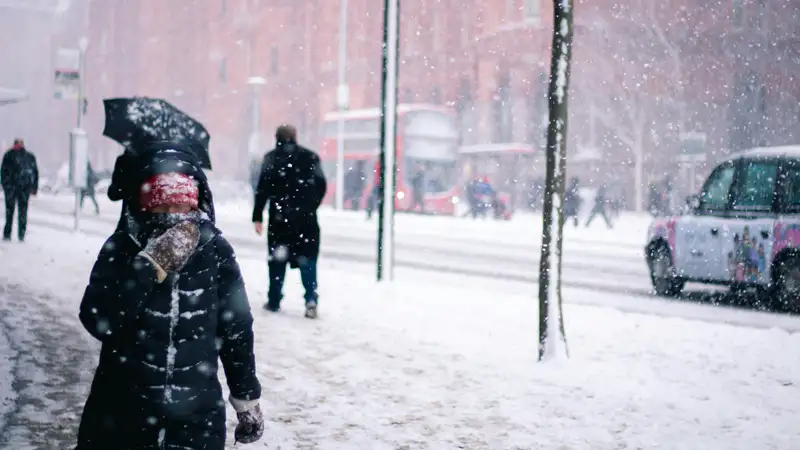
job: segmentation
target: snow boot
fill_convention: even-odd
[[[317,306],[318,306],[316,301],[308,301],[310,302],[306,302],[305,318],[312,319],[316,319],[317,317]]]

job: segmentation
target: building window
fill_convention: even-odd
[[[430,99],[429,99],[432,104],[441,104],[441,92],[439,88],[434,86],[431,90],[430,95]]]
[[[743,17],[744,13],[743,8],[743,0],[733,0],[732,13],[732,24],[734,28],[741,28],[743,23]]]
[[[516,12],[518,11],[516,4],[516,0],[506,0],[506,17],[511,18],[516,16]]]
[[[511,107],[510,76],[506,73],[498,79],[498,87],[493,99],[493,121],[494,125],[493,140],[496,143],[507,143],[511,141],[513,127],[511,111]]]
[[[279,51],[277,47],[272,47],[270,54],[270,62],[269,60],[270,73],[274,75],[278,74],[280,66],[279,55]]]
[[[223,57],[220,61],[219,66],[219,80],[222,85],[223,83],[223,85],[227,83],[227,59]]]
[[[460,20],[461,28],[460,32],[461,46],[466,48],[469,44],[469,35],[471,20],[470,13],[465,6],[460,9]]]
[[[527,19],[539,19],[541,12],[541,0],[524,0],[524,17]]]
[[[455,104],[459,127],[460,135],[460,145],[471,141],[467,138],[472,134],[471,113],[470,111],[473,107],[472,93],[470,81],[466,78],[462,78],[460,82],[458,96]]]

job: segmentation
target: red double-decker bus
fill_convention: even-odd
[[[409,211],[413,202],[411,188],[412,179],[421,169],[425,194],[423,200],[425,212],[437,214],[455,214],[460,177],[458,142],[458,131],[454,114],[450,109],[433,105],[417,104],[399,104],[397,110],[397,131],[396,154],[397,169],[395,206],[398,211]],[[344,120],[343,140],[345,167],[345,175],[350,170],[362,171],[366,178],[359,204],[364,206],[373,187],[377,182],[377,171],[380,146],[381,119],[378,108],[328,113],[324,118],[323,139],[320,154],[329,187],[324,203],[333,203],[336,191],[336,169],[338,120]]]

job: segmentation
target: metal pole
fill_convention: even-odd
[[[347,107],[349,92],[348,94],[346,86],[347,42],[347,22],[348,0],[340,0],[339,50],[338,61],[338,79],[339,83],[337,91],[337,108],[340,113],[344,111]],[[337,124],[337,160],[335,206],[337,210],[344,210],[344,173],[345,169],[344,154],[344,118],[340,115]]]
[[[393,246],[394,231],[395,183],[396,120],[398,61],[399,0],[386,0],[385,6],[382,85],[383,90],[381,146],[380,187],[379,223],[377,277],[377,281],[391,280],[393,275],[394,251]],[[387,272],[389,277],[384,277]]]
[[[79,47],[79,86],[78,97],[77,120],[77,129],[82,130],[85,89],[85,42],[82,41]],[[75,194],[74,217],[74,230],[78,231],[80,227],[80,205],[81,191],[80,187],[75,187]],[[85,183],[80,183],[76,180],[73,180],[76,186],[81,186]]]

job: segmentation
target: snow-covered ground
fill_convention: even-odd
[[[14,366],[9,363],[0,364],[0,431],[6,427],[5,418],[13,408],[16,397],[12,384],[14,379],[13,372]],[[5,329],[0,329],[0,360],[7,362],[13,361],[17,355],[12,346],[9,338]]]
[[[536,281],[536,271],[530,268],[538,266],[541,220],[539,215],[521,214],[509,222],[398,214],[396,218],[395,246],[397,266],[401,267],[520,281]],[[651,288],[644,258],[644,240],[649,218],[633,215],[624,215],[612,231],[600,223],[588,229],[567,227],[564,248],[564,280],[567,285],[616,292],[648,293]],[[376,257],[376,221],[366,221],[363,212],[337,211],[324,208],[319,212],[322,229],[322,252],[326,257],[349,261],[374,261]],[[250,222],[251,208],[247,201],[221,203],[217,206],[219,222],[229,235],[236,238],[238,244],[260,245],[259,238],[254,235]],[[44,220],[61,222],[73,209],[73,200],[67,196],[40,196],[32,206],[32,221]],[[99,229],[97,221],[105,231],[116,223],[119,206],[101,198],[101,218],[96,218],[88,206],[83,221],[87,229]]]
[[[796,401],[800,379],[800,355],[790,350],[800,344],[799,335],[776,328],[762,329],[622,312],[615,309],[574,304],[591,297],[617,302],[626,297],[576,289],[565,289],[565,314],[571,357],[566,363],[537,364],[535,286],[521,287],[462,277],[403,273],[394,285],[376,285],[360,266],[323,259],[320,269],[321,320],[303,320],[301,291],[296,271],[290,273],[283,313],[274,316],[259,309],[266,292],[266,269],[262,251],[247,247],[238,252],[254,311],[260,379],[265,387],[262,404],[269,422],[264,441],[248,448],[393,449],[589,449],[612,448],[706,449],[800,449],[800,430],[796,425],[800,404]],[[0,284],[20,286],[38,297],[29,314],[53,313],[52,321],[73,320],[90,268],[103,239],[94,234],[73,234],[33,225],[27,244],[0,244]],[[782,317],[787,329],[798,329],[800,318]],[[724,316],[728,310],[707,308],[713,313]],[[47,304],[45,313],[32,309],[41,303]]]

